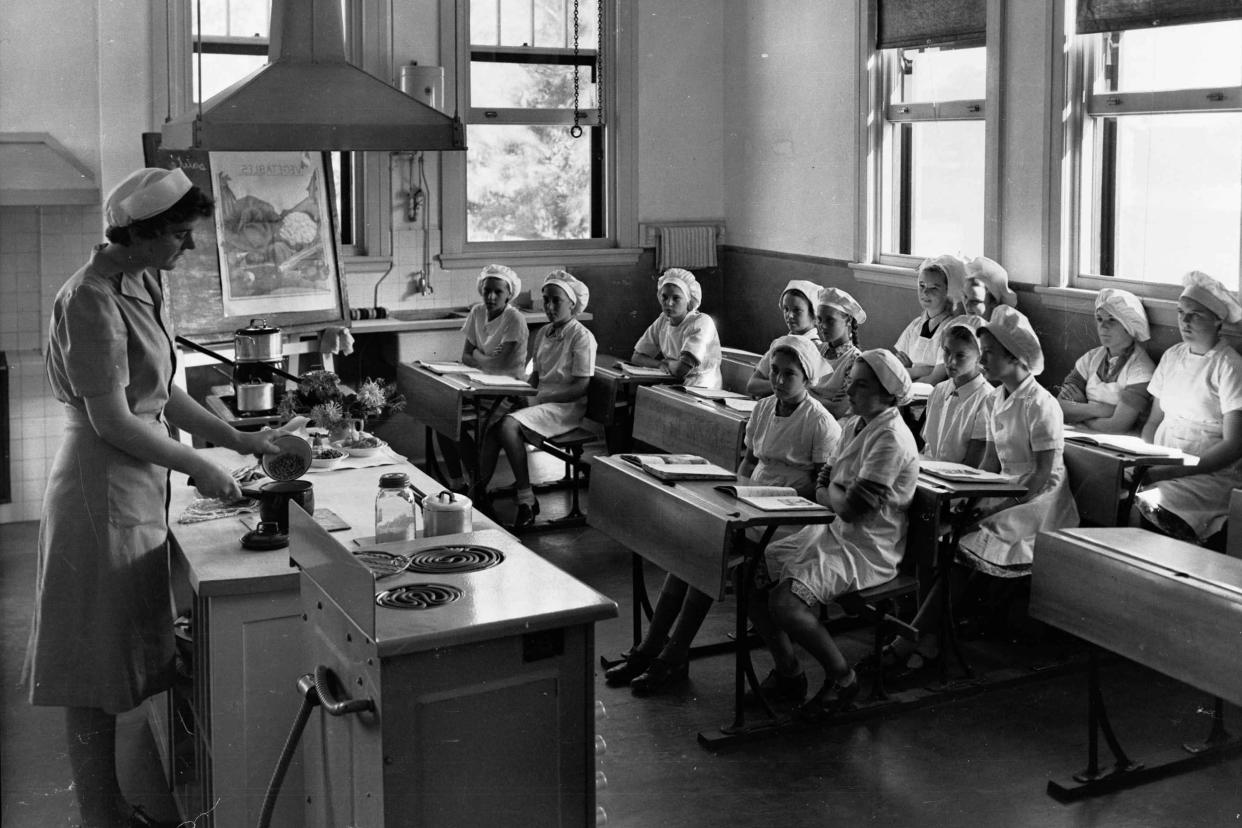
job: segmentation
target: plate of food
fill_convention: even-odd
[[[350,456],[359,457],[371,457],[387,446],[386,442],[369,434],[363,433],[357,437],[332,443],[333,447],[346,451]]]
[[[345,457],[349,456],[348,452],[342,448],[335,447],[331,445],[324,444],[313,447],[311,464],[312,468],[324,470],[331,469],[337,466]]]

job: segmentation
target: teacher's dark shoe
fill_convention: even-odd
[[[637,696],[644,696],[663,692],[688,679],[688,661],[682,661],[675,663],[657,657],[652,660],[647,669],[631,680],[630,685],[632,693]]]
[[[632,680],[647,670],[654,658],[632,650],[623,656],[620,661],[607,669],[604,674],[606,686],[615,687],[629,685]]]
[[[516,531],[528,528],[533,526],[540,511],[539,503],[536,501],[532,504],[518,503],[512,528]]]

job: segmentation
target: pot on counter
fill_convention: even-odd
[[[251,319],[248,327],[236,329],[234,338],[235,358],[236,362],[253,362],[281,360],[283,356],[281,331],[278,327],[269,326],[265,318]]]
[[[244,382],[235,384],[235,405],[239,414],[260,413],[271,411],[276,407],[275,394],[275,385],[271,382]]]
[[[257,499],[260,505],[260,521],[264,523],[275,523],[280,535],[287,535],[289,523],[289,503],[296,503],[308,513],[313,515],[315,509],[313,486],[309,480],[295,479],[293,480],[273,480],[256,487],[243,487],[242,492],[246,497]]]
[[[468,497],[445,490],[433,497],[426,498],[423,503],[423,509],[425,526],[424,533],[425,537],[472,532],[472,502]]]

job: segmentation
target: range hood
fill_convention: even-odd
[[[210,150],[466,150],[462,121],[435,110],[346,61],[339,0],[272,0],[268,64],[190,111],[166,123],[162,129],[162,146],[172,149],[191,148]]]
[[[92,171],[48,133],[0,132],[0,170],[4,171],[0,179],[0,206],[99,205],[101,201],[100,191]]]

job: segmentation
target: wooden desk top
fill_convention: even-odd
[[[634,439],[666,451],[698,454],[712,462],[731,469],[736,467],[744,449],[744,436],[749,414],[732,410],[717,402],[697,397],[672,387],[644,386],[638,389],[635,411],[633,433]]]
[[[960,481],[950,481],[921,471],[918,476],[917,487],[940,496],[946,496],[951,498],[968,497],[1010,497],[1026,493],[1026,487],[1006,482]]]
[[[1105,458],[1120,463],[1126,467],[1144,467],[1170,465],[1184,465],[1186,460],[1185,455],[1165,456],[1137,453],[1110,446],[1102,446],[1071,439],[1067,434],[1064,444],[1064,453],[1069,454],[1073,452],[1086,452],[1094,458]]]

